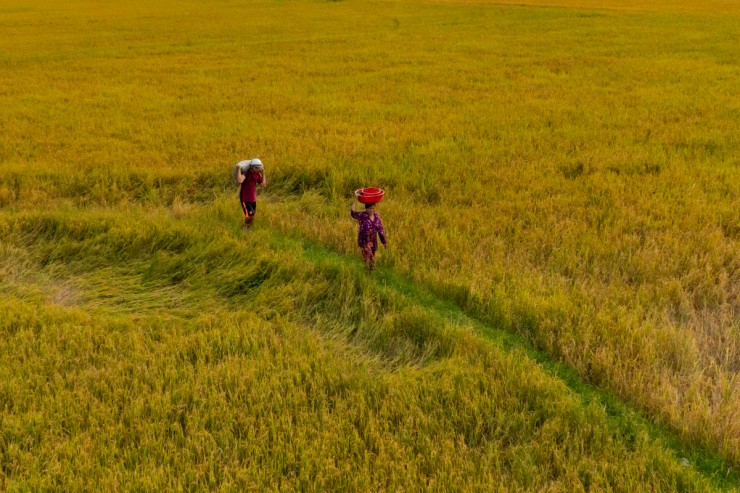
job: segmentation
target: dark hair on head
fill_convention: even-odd
[[[374,206],[376,204],[372,203],[368,203],[364,204],[365,208],[366,209],[368,209]]]

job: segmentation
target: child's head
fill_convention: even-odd
[[[369,211],[374,210],[375,206],[375,204],[373,203],[369,203],[365,204],[365,209]]]

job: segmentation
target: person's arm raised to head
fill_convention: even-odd
[[[242,172],[241,166],[237,165],[237,181],[239,184],[243,183],[246,177],[245,176]]]
[[[261,178],[262,179],[261,184],[262,187],[266,187],[267,185],[265,170],[263,169],[259,171]]]
[[[359,217],[359,213],[357,212],[355,207],[358,203],[357,197],[355,196],[354,200],[350,208],[351,216],[356,219],[360,218]]]

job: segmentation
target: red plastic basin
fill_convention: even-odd
[[[381,202],[384,196],[384,190],[377,188],[369,187],[356,190],[354,195],[357,197],[358,201],[364,204],[371,204]]]

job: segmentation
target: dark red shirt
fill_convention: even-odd
[[[241,183],[240,198],[242,202],[256,202],[256,185],[263,183],[263,177],[258,173],[250,170],[245,173],[245,180]]]

